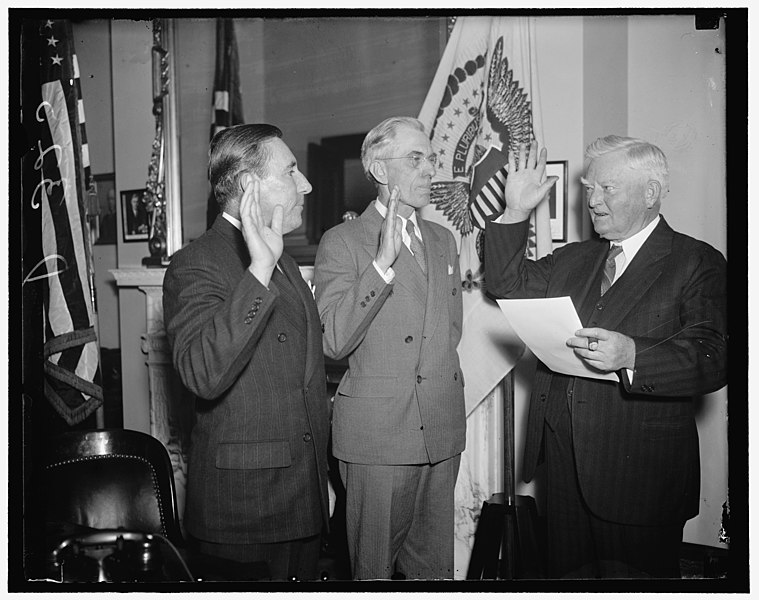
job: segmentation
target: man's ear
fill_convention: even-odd
[[[661,185],[658,181],[654,180],[649,180],[646,185],[645,199],[647,207],[650,208],[659,202],[661,195]]]
[[[242,192],[244,192],[246,188],[251,183],[252,179],[251,174],[246,172],[240,176],[239,180],[239,184]]]
[[[370,164],[369,170],[374,178],[378,183],[386,186],[388,182],[388,178],[384,161],[376,160]]]

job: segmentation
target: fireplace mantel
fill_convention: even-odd
[[[166,268],[151,268],[133,267],[112,270],[118,289],[135,288],[145,293],[145,330],[140,336],[140,349],[147,358],[145,362],[148,370],[149,394],[149,412],[150,434],[162,442],[168,450],[173,465],[180,521],[183,516],[187,475],[187,452],[190,432],[194,421],[193,402],[187,395],[172,365],[171,354],[164,327],[162,295],[162,286]],[[123,382],[129,382],[129,373],[124,373]]]

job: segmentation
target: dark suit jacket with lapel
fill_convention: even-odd
[[[185,525],[196,538],[221,543],[252,543],[291,540],[319,533],[328,519],[327,483],[327,451],[329,428],[329,411],[319,317],[311,293],[294,260],[284,253],[279,262],[284,275],[276,270],[267,290],[247,269],[251,261],[241,232],[219,215],[211,230],[173,256],[164,281],[164,311],[166,328],[176,368],[185,386],[198,397],[196,404],[197,423],[192,430]],[[291,285],[277,284],[285,276]]]
[[[451,233],[441,226],[418,219],[427,256],[428,276],[424,274],[404,244],[394,266],[395,280],[387,285],[373,265],[378,249],[383,219],[372,202],[360,217],[332,228],[322,237],[315,263],[315,294],[323,326],[325,354],[334,358],[348,357],[349,368],[339,386],[333,408],[333,454],[344,461],[368,464],[404,464],[435,463],[459,454],[465,447],[465,418],[462,376],[457,352],[462,320],[461,280],[455,241]]]
[[[707,244],[673,231],[663,218],[620,277],[602,298],[600,294],[602,268],[610,243],[599,239],[565,245],[537,262],[523,259],[528,223],[505,225],[490,223],[487,228],[485,261],[488,292],[497,298],[531,298],[570,296],[584,326],[596,326],[632,337],[636,347],[635,367],[631,384],[625,370],[619,371],[621,383],[557,375],[539,362],[532,391],[524,461],[524,480],[532,479],[540,456],[544,420],[550,427],[559,402],[570,403],[577,472],[582,493],[593,514],[618,523],[649,525],[683,522],[698,513],[700,485],[699,450],[692,398],[717,389],[726,384],[726,263],[722,255]]]

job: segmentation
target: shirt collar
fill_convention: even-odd
[[[637,253],[659,223],[661,218],[658,214],[655,219],[640,231],[624,241],[611,244],[614,245],[622,246],[626,260],[628,264]]]
[[[410,220],[414,225],[418,236],[421,238],[421,231],[418,224],[416,211],[414,210],[411,215],[408,219],[401,216],[400,214],[396,213],[398,217],[402,220],[402,224],[404,231],[406,226],[406,221]],[[383,219],[387,216],[387,207],[380,202],[377,198],[375,201],[375,206],[378,211]]]
[[[227,212],[223,212],[222,214],[223,218],[224,218],[229,222],[237,229],[241,231],[242,227],[241,221],[238,219],[232,216],[228,213]]]

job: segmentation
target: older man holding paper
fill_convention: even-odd
[[[639,139],[611,136],[596,140],[586,149],[585,199],[598,238],[566,245],[535,263],[524,259],[529,213],[543,199],[554,180],[545,176],[545,149],[538,155],[534,146],[509,159],[505,212],[487,227],[485,257],[489,293],[496,298],[549,298],[569,296],[583,325],[565,342],[593,373],[617,374],[613,381],[558,372],[539,362],[532,391],[524,461],[524,480],[531,480],[541,459],[545,462],[549,573],[551,577],[590,578],[679,577],[679,548],[685,521],[699,513],[699,448],[692,398],[721,388],[726,382],[726,262],[722,255],[707,244],[674,231],[658,213],[668,190],[668,161],[659,148]]]

